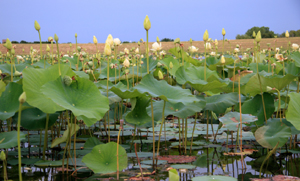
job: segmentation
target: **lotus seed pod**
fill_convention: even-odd
[[[163,74],[160,69],[158,72],[158,77],[161,81],[164,77]]]
[[[176,48],[177,52],[180,52],[181,51],[180,47],[177,46]]]
[[[206,30],[203,36],[203,41],[207,41],[209,37],[208,31]]]
[[[96,46],[98,42],[97,43],[97,39],[94,35],[93,38],[93,42]]]
[[[72,82],[72,78],[70,76],[66,75],[63,77],[63,82],[66,86],[70,86]]]
[[[169,68],[172,69],[173,67],[173,63],[171,61],[169,64]]]
[[[11,50],[12,48],[12,43],[11,42],[7,37],[6,42],[4,45],[8,50]]]
[[[289,33],[288,30],[286,30],[285,35],[286,39],[287,38],[289,37]]]
[[[0,156],[0,160],[4,161],[5,159],[6,161],[6,156],[4,151],[1,151]]]
[[[10,53],[8,51],[6,55],[8,57],[10,57]]]
[[[267,46],[270,47],[270,43],[267,43]]]
[[[256,41],[258,44],[261,40],[261,32],[259,31],[256,36]]]
[[[93,72],[90,70],[86,70],[86,71],[87,74],[91,74]]]
[[[108,44],[110,45],[108,46],[112,46],[114,43],[113,38],[111,34],[109,34],[107,38],[105,43]]]
[[[77,38],[77,33],[75,33],[75,38]]]
[[[54,39],[57,43],[59,39],[57,35],[55,33],[54,38]]]
[[[127,74],[131,71],[129,69],[125,69],[124,72],[126,74]]]
[[[158,36],[157,36],[156,40],[158,44],[160,41],[160,40]]]
[[[48,52],[50,52],[50,48],[49,45],[47,45],[46,50]]]
[[[26,94],[24,91],[19,97],[19,102],[22,104],[26,102]]]
[[[223,55],[222,54],[220,62],[221,64],[225,64],[225,59]]]
[[[222,30],[222,35],[225,36],[226,32],[224,28]]]
[[[78,53],[79,52],[81,51],[81,47],[79,46],[77,46]]]
[[[177,44],[175,43],[180,44],[180,38],[176,38],[174,41],[174,44]]]
[[[144,28],[147,32],[151,27],[151,23],[147,14],[146,17],[145,17],[143,25],[144,25]]]
[[[35,19],[34,26],[37,31],[41,31],[39,30],[41,29],[39,24]]]
[[[254,39],[256,36],[256,34],[254,30],[252,36]]]

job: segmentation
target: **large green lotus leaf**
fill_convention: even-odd
[[[115,69],[113,69],[109,68],[109,81],[115,81],[115,76],[118,82],[119,78],[119,71],[117,67],[117,72],[115,72]],[[101,70],[101,75],[100,73],[98,79],[107,79],[107,67]],[[121,72],[120,75],[121,76],[125,73]]]
[[[17,131],[12,131],[10,132],[4,132],[0,133],[0,148],[2,149],[6,149],[11,148],[17,146],[18,142],[18,140],[17,135],[18,135]],[[24,140],[25,138],[25,134],[22,132],[20,132],[20,141]]]
[[[133,88],[137,90],[141,93],[147,93],[151,95],[153,97],[158,97],[162,99],[163,100],[168,101],[173,103],[177,103],[180,102],[186,105],[187,104],[195,102],[198,102],[198,100],[195,96],[191,94],[190,90],[184,89],[180,87],[176,86],[172,86],[167,83],[167,82],[163,80],[159,81],[154,78],[152,74],[147,74],[149,75],[144,76],[142,80],[138,85]]]
[[[266,57],[267,56],[263,53],[258,53],[256,54],[255,54],[254,58],[254,62],[262,63],[263,61]]]
[[[213,175],[209,176],[202,176],[194,177],[193,176],[192,181],[237,181],[237,179],[233,177],[225,176],[218,176]]]
[[[223,127],[231,131],[237,131],[238,127],[239,129],[240,121],[240,113],[238,112],[230,112],[226,114],[223,117],[219,118],[220,122],[224,123],[223,124]],[[243,124],[248,124],[257,120],[255,116],[252,116],[248,114],[242,114],[242,126],[246,126]]]
[[[163,64],[164,68],[168,69],[169,73],[173,76],[175,76],[175,74],[177,70],[180,66],[180,65],[177,59],[175,59],[173,57],[169,57],[165,58],[159,61]],[[169,67],[171,61],[173,65],[173,67],[171,70]]]
[[[0,66],[0,70],[3,72],[1,73],[8,74],[10,75],[11,73],[11,64],[1,64]],[[21,72],[25,69],[27,65],[23,63],[24,64],[15,64],[16,70],[20,72]],[[13,75],[15,71],[15,70],[13,67]]]
[[[4,93],[6,86],[6,85],[1,79],[0,81],[0,98],[2,94],[3,91]]]
[[[27,98],[27,102],[32,106],[39,108],[41,110],[46,113],[54,113],[57,111],[61,111],[65,109],[52,101],[54,100],[49,99],[44,95],[42,90],[41,90],[43,85],[50,81],[52,81],[56,80],[59,76],[59,72],[58,65],[54,65],[46,69],[40,69],[28,68],[23,71],[23,88],[26,93]],[[68,75],[71,77],[75,75],[69,67],[64,65],[60,65],[61,71],[61,76]]]
[[[179,181],[180,178],[179,177],[178,173],[176,169],[173,169],[169,170],[169,181]]]
[[[286,119],[282,119],[282,122],[286,125],[291,128],[291,134],[294,135],[300,134],[300,130],[298,130],[292,125],[294,124],[292,124],[288,121]],[[277,121],[281,119],[279,118],[274,118],[271,120],[276,120]],[[269,120],[268,121],[269,123]]]
[[[218,60],[216,57],[210,57],[210,59],[213,58],[215,59],[214,64],[208,65],[210,70],[217,70],[218,67],[222,67],[224,65],[220,62],[221,58],[221,56]],[[225,62],[224,66],[226,66],[234,63],[234,60],[231,58],[225,58]],[[208,62],[208,59],[207,60]]]
[[[51,148],[55,147],[55,146],[64,142],[67,141],[69,135],[72,136],[78,131],[80,127],[76,124],[77,125],[73,124],[70,123],[68,126],[67,130],[65,132],[64,130],[63,136],[58,138],[54,139],[51,145]],[[76,131],[74,130],[75,128],[76,130]]]
[[[300,72],[300,68],[294,65],[296,64],[293,62],[289,63],[288,63],[285,69],[285,73],[288,74],[290,74],[295,76],[299,76]]]
[[[46,123],[46,116],[47,114],[36,108],[30,108],[22,111],[21,116],[21,124],[23,128],[30,130],[36,130],[45,129]],[[55,113],[53,114],[49,114],[49,118],[48,127],[49,128],[56,122],[59,115],[59,113]],[[18,113],[13,117],[14,121],[17,121],[18,117]]]
[[[279,148],[283,146],[288,140],[291,135],[291,128],[282,123],[278,120],[274,120],[269,122],[264,126],[257,129],[255,133],[255,137],[257,142],[262,146],[266,148],[273,149],[277,144],[279,141],[278,148]]]
[[[122,99],[129,99],[140,96],[143,94],[138,91],[138,90],[131,88],[128,90],[127,91],[127,86],[125,85],[121,82],[118,83],[118,84],[112,87],[111,88],[110,90],[120,97]]]
[[[94,173],[99,173],[103,174],[116,172],[117,170],[117,143],[113,142],[112,142],[105,144],[101,144],[94,147],[90,153],[86,155],[82,158],[82,162],[86,164],[86,165],[89,169],[93,170]],[[127,168],[128,160],[127,155],[125,149],[121,146],[119,144],[119,149],[118,153],[119,157],[119,170],[122,170]]]
[[[55,80],[47,83],[42,86],[41,90],[44,94],[48,98],[65,109],[71,110],[76,117],[80,116],[88,127],[95,123],[95,121],[102,119],[102,118],[109,109],[109,101],[107,97],[103,96],[93,82],[87,80],[83,78],[77,78],[77,81],[72,83],[70,86],[65,85],[61,77],[60,77]]]
[[[96,146],[100,144],[104,144],[97,138],[95,137],[91,137],[87,139],[84,145],[84,149],[91,149]]]
[[[173,48],[169,49],[169,52],[174,55],[179,59],[182,60],[182,55],[183,53],[183,57],[184,61],[192,64],[198,66],[201,64],[200,62],[196,60],[189,56],[187,56],[186,52],[182,50],[182,54],[175,49],[177,48]]]
[[[298,130],[300,130],[300,123],[299,119],[300,111],[300,94],[298,93],[293,92],[289,94],[290,99],[289,104],[286,115],[287,122],[288,121]]]
[[[35,162],[35,163],[34,165],[38,167],[58,167],[63,165],[63,163],[62,165],[63,160],[50,161],[46,160],[42,160]],[[64,161],[64,165],[66,165],[67,163],[67,161]]]
[[[296,78],[295,76],[290,74],[286,74],[285,76],[277,75],[275,75],[273,76],[267,73],[263,72],[261,72],[260,75],[260,77],[262,89],[263,92],[266,92],[266,88],[267,86],[281,90],[289,84]],[[246,85],[245,86],[245,90],[244,88],[245,93],[249,93],[252,96],[254,96],[261,93],[260,86],[258,78],[258,74],[255,74],[255,75],[251,77]]]
[[[152,118],[147,114],[146,107],[149,105],[150,99],[145,96],[141,97],[137,97],[136,100],[136,104],[133,110],[127,114],[125,118],[126,122],[139,126],[141,126],[148,123],[152,121]]]
[[[144,62],[141,66],[140,68],[139,66],[139,78],[141,78],[145,75],[148,74],[147,71],[147,61],[144,57],[142,60]],[[150,72],[154,70],[155,69],[157,65],[157,61],[152,59],[152,57],[149,57],[149,70]],[[131,78],[132,76],[132,72],[134,72],[134,76],[136,77],[137,73],[137,66],[135,66],[134,69],[134,71],[132,71],[132,67],[130,68],[129,69],[130,73],[129,71],[129,76],[127,77]],[[126,80],[126,79],[125,75],[121,76]]]
[[[94,82],[95,85],[100,89],[104,89],[106,92],[107,88],[107,80],[101,80],[97,82]],[[108,82],[108,89],[110,89],[114,86],[116,85],[114,84],[109,81]]]
[[[259,125],[263,124],[265,120],[263,106],[262,100],[262,96],[258,94],[259,95],[257,95],[251,99],[244,102],[242,106],[242,113],[245,114],[250,114],[256,116],[257,116],[258,119],[257,124]],[[268,93],[264,92],[266,93],[263,93],[265,107],[266,115],[267,119],[269,119],[274,112],[275,108],[274,103],[274,99],[272,95]]]
[[[89,79],[89,75],[82,71],[74,71],[74,72],[77,76],[82,78]]]
[[[12,82],[10,82],[6,87],[5,91],[2,94],[0,98],[0,120],[5,120],[13,116],[18,109],[19,107],[19,97],[22,93],[23,92],[22,87],[22,85]]]
[[[31,65],[31,61],[29,65],[32,67],[36,68],[40,68],[44,69],[44,61],[40,61],[36,62]],[[47,68],[51,66],[48,62],[46,62],[45,67]]]
[[[186,83],[190,84],[193,88],[200,92],[210,91],[214,93],[216,93],[220,92],[222,87],[226,87],[228,83],[224,82],[221,82],[218,77],[217,73],[214,71],[212,71],[207,68],[206,71],[206,75],[207,81],[204,80],[204,67],[197,67],[191,66],[193,67],[188,67],[185,71],[184,67],[180,67],[176,72],[176,81],[181,84],[186,84]]]
[[[268,72],[268,64],[259,63],[258,66],[258,68],[259,72],[263,71]],[[250,63],[249,66],[250,70],[251,70],[255,73],[257,73],[257,64],[255,63]],[[271,72],[271,69],[270,70]]]
[[[234,92],[236,93],[232,93],[216,95],[209,97],[205,97],[206,103],[206,105],[204,109],[207,110],[213,111],[215,113],[220,114],[225,112],[228,107],[235,105],[239,102],[239,98],[238,93]],[[245,99],[243,95],[242,97],[241,96],[243,102],[244,98]]]
[[[300,67],[300,52],[292,52],[291,54],[291,58],[295,61],[295,65],[298,67]]]
[[[166,102],[164,116],[173,115],[180,118],[186,118],[193,115],[197,112],[200,112],[205,106],[205,101],[203,98],[200,102],[192,103],[184,105],[182,102],[176,103]],[[164,101],[155,101],[157,102],[153,102],[153,108],[154,116],[155,120],[160,120],[162,117],[162,113]],[[147,111],[148,115],[151,115],[151,106],[150,104],[147,108]]]

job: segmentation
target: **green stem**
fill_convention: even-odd
[[[109,97],[108,94],[109,88],[108,90],[109,76],[109,72],[110,66],[109,68],[110,61],[110,57],[108,57],[107,68],[107,99]],[[108,127],[108,142],[110,142],[110,131],[109,118],[110,120],[109,115],[109,109],[107,113]]]
[[[190,150],[190,155],[192,152],[193,138],[196,125],[197,119],[197,113],[195,113],[195,120],[193,128],[191,141]]]
[[[222,55],[224,55],[224,40],[225,36],[223,34],[223,40],[222,51]],[[216,52],[216,54],[217,54],[217,53]]]
[[[45,131],[44,140],[43,155],[43,160],[45,160],[45,153],[47,145],[48,137],[48,128],[49,118],[49,114],[46,114],[46,122]]]
[[[261,178],[261,175],[262,169],[266,161],[266,159],[267,161],[269,157],[274,153],[275,153],[276,150],[279,143],[279,141],[274,148],[273,147],[272,151],[269,152],[261,165],[259,173],[259,178]]]
[[[146,30],[147,41],[146,44],[146,49],[147,63],[147,74],[149,74],[149,58],[148,45],[148,30]]]
[[[39,35],[40,45],[40,59],[42,59],[42,43],[41,38],[40,31],[38,31]],[[46,61],[44,58],[44,70],[46,67]]]
[[[20,136],[20,130],[21,122],[20,124],[21,120],[22,104],[21,102],[19,105],[18,120],[17,131],[18,147],[18,159],[19,175],[19,181],[22,181],[22,177],[21,164],[21,151]]]
[[[205,55],[204,68],[204,79],[206,82],[206,41],[204,42],[205,44]]]
[[[13,60],[10,56],[11,62],[11,82],[13,82]]]
[[[76,43],[76,48],[75,46],[77,57],[77,68],[76,66],[78,72],[79,66],[79,58],[77,46],[77,37],[75,37]],[[101,67],[100,65],[100,69],[101,71]],[[100,73],[101,75],[101,72]]]
[[[60,62],[59,49],[58,42],[56,42],[57,48],[58,64],[59,68],[59,76],[61,76]]]
[[[158,157],[159,153],[160,141],[162,129],[165,119],[164,113],[165,111],[165,106],[166,102],[164,99],[164,102],[162,114],[162,122],[161,123],[159,136],[158,145],[157,151],[156,164],[157,166]]]
[[[53,65],[53,41],[51,41],[51,65]]]
[[[151,105],[151,109],[152,121],[152,125],[153,139],[153,170],[154,168],[155,154],[155,136],[154,132],[155,134],[154,129],[154,119],[153,104],[152,97],[150,97]]]

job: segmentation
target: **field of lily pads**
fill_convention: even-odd
[[[171,49],[164,51],[159,39],[154,43],[148,43],[148,33],[151,33],[151,23],[146,15],[144,26],[146,38],[140,40],[136,47],[123,49],[120,39],[108,35],[104,48],[99,50],[97,38],[92,37],[96,52],[88,52],[77,44],[77,33],[75,36],[76,44],[71,44],[68,52],[60,52],[59,36],[49,37],[46,49],[32,49],[28,52],[16,53],[17,47],[7,39],[4,45],[5,51],[0,53],[0,180],[164,180],[176,181],[181,180],[205,181],[210,180],[232,181],[266,178],[275,180],[292,179],[297,180],[300,175],[299,155],[300,151],[298,137],[300,133],[300,96],[299,91],[300,53],[299,45],[290,41],[288,31],[286,35],[287,44],[283,47],[278,47],[272,42],[261,45],[261,32],[253,32],[253,45],[241,48],[238,44],[228,48],[225,29],[219,31],[224,40],[219,41],[210,38],[208,31],[204,32],[202,50],[193,45],[192,38],[188,47],[183,45],[179,38],[175,39]],[[41,41],[41,26],[35,21],[34,26]],[[147,52],[141,53],[141,46]]]

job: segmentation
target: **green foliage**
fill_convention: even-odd
[[[257,33],[259,30],[261,33],[261,37],[264,38],[274,38],[275,34],[274,31],[270,31],[270,28],[268,27],[263,27],[265,26],[259,27],[253,26],[255,27],[253,27],[249,29],[248,29],[246,33],[242,35],[238,34],[236,37],[236,39],[250,39],[255,37],[252,36],[253,32]]]
[[[168,38],[164,38],[159,41],[161,42],[173,42],[174,40],[175,39]]]

